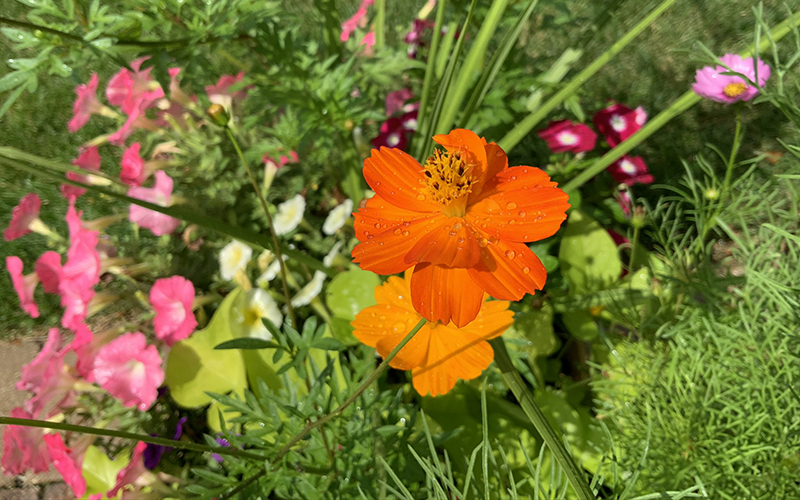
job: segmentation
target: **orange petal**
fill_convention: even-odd
[[[418,212],[430,212],[438,210],[438,205],[425,198],[419,191],[425,186],[423,170],[417,161],[407,154],[398,149],[392,149],[383,147],[379,150],[372,150],[370,157],[365,160],[363,172],[366,181],[373,190],[384,199],[395,206]],[[420,200],[418,196],[423,196]]]
[[[546,270],[537,256],[524,244],[499,240],[490,243],[482,249],[481,260],[478,265],[468,270],[470,278],[482,288],[488,294],[498,299],[519,301],[526,293],[532,294],[538,289],[542,289],[546,280]]]
[[[446,325],[451,321],[458,326],[465,326],[477,316],[483,299],[483,290],[474,284],[469,275],[467,269],[451,268],[425,263],[416,265],[411,278],[411,297],[415,310],[430,321],[440,321]]]
[[[490,300],[484,302],[478,315],[475,320],[468,325],[461,329],[461,331],[469,331],[487,340],[500,336],[513,324],[514,312],[508,309],[509,302],[501,300]]]
[[[418,315],[414,309],[411,301],[410,282],[410,271],[406,271],[406,276],[402,278],[395,276],[390,277],[380,286],[376,287],[375,292],[375,299],[378,304],[391,304],[399,307],[403,307],[409,311],[413,312]],[[419,316],[417,321],[422,318]]]
[[[527,190],[543,187],[556,187],[557,183],[551,181],[549,175],[539,168],[526,166],[517,166],[504,169],[493,177],[487,179],[480,194],[469,200],[469,204],[474,204],[485,198],[504,191]]]
[[[496,176],[504,170],[508,168],[508,157],[502,148],[494,142],[485,145],[484,149],[487,159],[487,175],[486,173],[487,180]]]
[[[447,134],[434,135],[433,140],[444,147],[447,151],[453,153],[457,152],[464,156],[467,163],[473,165],[473,178],[477,184],[481,184],[486,177],[487,169],[488,168],[485,148],[486,144],[485,139],[479,137],[474,132],[464,129],[456,129]],[[480,190],[473,183],[473,191]]]
[[[553,187],[540,187],[536,188],[500,191],[469,207],[466,219],[475,227],[479,227],[494,238],[504,240],[519,242],[537,241],[551,236],[557,232],[566,217],[566,211],[569,207],[568,196],[564,191]]]
[[[473,230],[463,218],[448,218],[445,223],[441,224],[421,237],[405,257],[406,263],[424,262],[449,267],[458,267],[462,268],[475,266],[480,257],[480,248]]]
[[[412,384],[419,394],[436,396],[444,394],[451,390],[459,379],[468,380],[478,377],[489,365],[493,359],[493,351],[490,345],[482,337],[471,332],[449,326],[439,325],[432,328],[428,338],[427,355],[420,366],[412,370]]]

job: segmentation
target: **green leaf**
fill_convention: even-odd
[[[614,283],[620,276],[622,269],[622,263],[619,256],[616,244],[606,230],[596,221],[588,215],[576,209],[569,215],[567,227],[564,231],[559,252],[559,257],[562,274],[570,285],[570,293],[579,294],[604,289]]]
[[[582,341],[589,341],[597,337],[599,331],[597,323],[593,316],[586,310],[573,310],[562,314],[562,320],[570,334]]]
[[[311,344],[311,348],[312,348],[330,351],[341,351],[346,349],[345,345],[337,339],[329,337],[325,337],[314,340]]]
[[[83,460],[82,473],[87,485],[87,497],[90,495],[102,494],[104,499],[106,492],[114,487],[118,473],[129,463],[129,456],[122,454],[115,460],[111,460],[104,452],[94,445],[90,445],[86,451]]]
[[[232,326],[236,324],[235,314],[232,309],[239,304],[238,299],[242,291],[239,287],[224,299],[206,328],[195,333],[189,338],[174,345],[167,358],[166,377],[165,381],[173,398],[179,405],[190,408],[204,406],[212,401],[207,392],[225,393],[243,390],[247,385],[244,359],[238,350],[215,350],[215,347],[234,338]]]
[[[334,317],[328,321],[328,326],[333,337],[339,340],[347,346],[352,346],[360,344],[358,340],[352,333],[354,329],[349,320],[344,318]]]
[[[514,323],[506,335],[512,338],[518,338],[526,340],[528,342],[524,349],[528,354],[530,358],[534,358],[538,356],[547,356],[555,352],[559,346],[559,342],[554,332],[553,323],[553,308],[549,302],[544,302],[541,309],[515,315],[514,319]]]
[[[250,350],[272,348],[280,348],[281,346],[275,342],[256,337],[245,337],[241,338],[238,338],[224,342],[214,347],[215,350],[239,349]]]
[[[338,274],[329,284],[326,293],[326,301],[329,308],[335,317],[351,320],[355,318],[356,314],[365,308],[376,304],[374,295],[375,289],[380,283],[379,277],[373,273],[358,268],[354,268],[346,272]]]

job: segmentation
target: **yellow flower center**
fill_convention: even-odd
[[[748,86],[744,83],[738,82],[740,83],[732,83],[725,86],[723,91],[726,96],[731,98],[736,97],[744,93]]]
[[[450,153],[437,149],[427,160],[423,168],[424,170],[427,196],[441,206],[444,214],[453,217],[465,216],[466,210],[467,195],[472,191],[473,180],[471,174],[472,166],[466,163],[459,153]]]

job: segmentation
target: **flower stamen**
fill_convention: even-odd
[[[732,98],[737,97],[745,92],[747,88],[747,84],[740,82],[735,83],[730,83],[724,87],[723,92],[727,97]]]
[[[427,196],[442,207],[443,213],[451,217],[462,216],[466,213],[467,195],[471,192],[474,181],[471,176],[472,166],[466,163],[462,155],[458,153],[450,153],[437,149],[427,160],[423,168],[424,170]]]

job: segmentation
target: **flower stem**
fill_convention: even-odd
[[[595,500],[596,497],[586,480],[585,475],[578,467],[556,432],[548,422],[545,416],[537,405],[511,360],[502,339],[498,337],[489,341],[495,353],[495,360],[502,374],[504,380],[511,389],[525,413],[550,449],[553,456],[564,471],[577,496],[581,500]]]
[[[736,163],[736,157],[741,146],[743,129],[742,125],[741,110],[738,106],[736,116],[736,124],[734,138],[730,155],[727,163],[725,176],[719,198],[716,205],[717,205],[710,219],[703,229],[703,240],[710,229],[716,225],[716,220],[723,210],[724,204],[729,193],[733,169]]]
[[[247,172],[258,197],[267,219],[269,229],[273,244],[275,254],[280,264],[280,272],[286,301],[286,305],[293,327],[297,329],[297,320],[291,302],[291,297],[288,283],[286,265],[282,257],[282,252],[280,246],[274,227],[272,218],[266,201],[255,177],[250,167],[243,154],[234,134],[228,126],[224,126],[225,130],[233,145],[237,153],[242,164]]]
[[[125,439],[181,449],[203,452],[216,453],[222,455],[226,455],[263,462],[264,456],[230,447],[213,447],[198,443],[173,440],[146,435],[121,431],[69,424],[64,423],[22,418],[0,417],[0,425],[14,425],[58,430]]]
[[[267,474],[267,469],[265,468],[258,472],[254,474],[248,478],[243,480],[234,488],[226,493],[223,494],[218,497],[218,500],[227,500],[234,497],[238,493],[242,491],[250,485],[255,482],[262,477]]]
[[[295,445],[312,431],[341,415],[346,408],[356,401],[367,388],[388,368],[391,361],[397,354],[416,334],[427,322],[423,317],[410,332],[384,359],[376,369],[359,387],[352,395],[339,406],[330,413],[319,419],[306,425],[304,429],[290,440],[278,453],[271,463],[276,463],[284,457],[291,449]]]

